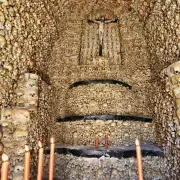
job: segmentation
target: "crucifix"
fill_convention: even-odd
[[[101,17],[101,18],[93,20],[88,19],[88,23],[92,23],[90,22],[97,23],[99,26],[98,32],[99,38],[99,56],[102,56],[103,39],[104,37],[104,30],[105,24],[111,23],[115,23],[119,20],[117,18],[111,19],[105,19],[105,17]]]

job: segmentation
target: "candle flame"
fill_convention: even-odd
[[[140,143],[138,139],[136,139],[135,142],[136,146],[140,146]]]
[[[2,155],[2,161],[4,161],[4,162],[9,160],[8,156],[4,153]]]
[[[28,145],[25,145],[25,150],[27,153],[30,149]]]
[[[54,144],[54,139],[55,138],[51,137],[50,142],[52,144]]]
[[[39,148],[42,148],[42,142],[40,140],[38,143]]]

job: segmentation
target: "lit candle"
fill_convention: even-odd
[[[3,161],[1,169],[1,180],[8,180],[8,174],[9,164],[8,159],[9,159],[7,155],[4,153],[2,155],[2,161]]]
[[[95,144],[96,144],[96,148],[99,148],[99,137],[100,136],[96,135],[96,139]]]
[[[54,168],[54,155],[55,145],[53,136],[50,140],[51,145],[50,148],[50,157],[49,172],[49,180],[53,180]]]
[[[109,144],[108,133],[106,133],[105,138],[105,144],[106,150],[109,146]]]
[[[136,155],[137,159],[138,173],[138,180],[143,180],[142,165],[142,159],[141,152],[140,143],[138,139],[135,140],[136,148]]]
[[[30,153],[29,146],[27,145],[25,145],[25,161],[24,166],[25,164],[24,173],[24,180],[29,180],[30,178]]]
[[[38,169],[37,180],[42,180],[43,172],[43,159],[44,147],[43,149],[42,144],[39,140],[38,144],[39,146],[39,150],[38,165]]]

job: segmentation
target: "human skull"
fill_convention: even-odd
[[[23,163],[17,163],[14,168],[14,172],[17,173],[22,172],[24,169]]]
[[[166,70],[166,74],[170,77],[174,76],[172,75],[176,75],[180,74],[180,61],[178,61],[174,63],[169,66]]]
[[[180,98],[180,86],[173,88],[173,90],[172,90],[174,95],[176,98]]]
[[[3,134],[2,141],[11,142],[12,140],[12,134],[11,134],[4,132]]]
[[[24,90],[20,89],[22,90],[17,90],[16,92],[17,98],[22,98],[24,95]]]
[[[12,113],[13,109],[9,108],[3,108],[1,111],[1,123],[3,127],[8,126],[12,121]]]
[[[17,173],[13,173],[13,179],[11,180],[23,180],[23,172],[19,172]]]
[[[27,139],[28,135],[28,131],[27,130],[17,129],[16,129],[13,134],[13,138],[17,141],[22,141]]]
[[[180,61],[179,61],[175,63],[174,63],[172,67],[173,68],[173,72],[175,75],[180,74]]]
[[[37,80],[31,79],[29,79],[26,83],[26,87],[29,88],[37,88],[38,84]]]
[[[25,149],[24,146],[19,146],[21,147],[17,146],[15,149],[15,154],[17,155],[21,155],[25,153]]]
[[[3,143],[4,147],[9,148],[11,148],[13,146],[13,142],[11,141],[12,142],[3,141]]]
[[[25,99],[26,103],[30,101],[28,100],[37,99],[38,99],[38,90],[36,89],[30,89],[26,92],[25,93]]]
[[[22,125],[23,123],[23,125],[28,123],[30,118],[30,114],[28,110],[24,109],[15,109],[14,108],[12,117],[13,119],[13,124],[17,126],[18,125]]]

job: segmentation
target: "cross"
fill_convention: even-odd
[[[119,20],[117,18],[111,19],[105,19],[105,17],[102,17],[99,19],[92,20],[88,19],[88,23],[92,23],[90,22],[97,23],[99,26],[98,34],[99,36],[99,56],[102,56],[102,48],[103,44],[104,32],[104,28],[105,24],[111,23],[115,23]]]

